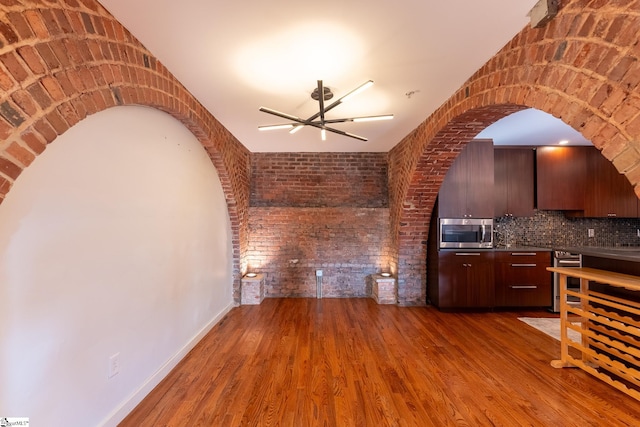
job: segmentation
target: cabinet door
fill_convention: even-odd
[[[494,205],[493,192],[494,170],[493,163],[493,145],[492,140],[474,140],[469,142],[453,163],[446,175],[439,192],[439,217],[444,218],[493,218]]]
[[[586,150],[591,147],[540,147],[536,150],[537,168],[537,208],[543,210],[584,210],[585,200],[586,160]]]
[[[552,302],[552,294],[551,290],[552,280],[552,274],[545,269],[550,266],[551,260],[550,252],[497,252],[496,257],[496,267],[495,271],[496,285],[496,305],[506,307],[550,307]]]
[[[529,217],[534,215],[534,170],[535,152],[530,148],[495,148],[494,153],[494,178],[495,216],[510,216]]]
[[[438,296],[438,301],[431,301],[440,308],[481,308],[492,307],[494,303],[494,281],[493,252],[487,252],[441,251],[439,256],[438,285],[439,289]]]
[[[468,145],[457,157],[447,172],[439,191],[438,201],[439,217],[444,218],[464,218],[467,211],[466,203],[467,181],[467,156],[466,152]]]
[[[495,304],[494,265],[493,261],[481,259],[477,261],[468,263],[467,270],[467,286],[468,290],[467,299],[467,307],[493,307]]]
[[[466,197],[467,201],[467,215],[474,218],[494,218],[494,165],[493,144],[492,140],[475,140],[467,146],[468,153]]]
[[[638,217],[638,199],[634,192],[633,188],[625,176],[619,173],[613,164],[600,153],[596,148],[592,146],[587,155],[587,165],[588,175],[584,217]]]

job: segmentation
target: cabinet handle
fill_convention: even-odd
[[[511,253],[512,256],[534,256],[537,254],[534,252],[520,252],[516,253]]]
[[[537,289],[538,286],[536,285],[511,285],[513,286],[509,286],[513,289]]]
[[[512,267],[535,267],[538,265],[534,263],[526,264],[516,264],[512,263],[511,266]]]
[[[478,252],[468,252],[470,253],[462,252],[456,252],[455,255],[458,256],[480,256],[480,253]]]
[[[618,215],[615,213],[608,213],[607,216],[610,217],[615,217]]]

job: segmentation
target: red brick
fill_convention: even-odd
[[[15,86],[14,80],[1,68],[0,69],[0,89],[1,89],[8,92],[9,90]]]
[[[66,98],[65,94],[61,86],[58,81],[54,78],[49,76],[45,76],[41,80],[42,85],[49,95],[54,101],[61,101]]]
[[[73,65],[71,58],[64,44],[63,40],[52,40],[49,44],[51,49],[60,63],[61,66],[67,68]]]
[[[8,122],[1,118],[0,119],[0,140],[3,140],[7,138],[12,134],[15,129],[15,128],[8,123]]]
[[[16,142],[12,142],[6,150],[6,152],[16,159],[20,164],[21,162],[22,167],[26,167],[30,165],[33,161],[35,159],[35,155],[30,151],[20,145]]]
[[[51,48],[49,44],[43,43],[38,43],[35,47],[43,61],[45,62],[45,66],[50,70],[58,68],[60,66],[60,62]]]
[[[0,36],[2,36],[7,44],[15,44],[18,40],[18,36],[12,27],[11,27],[8,22],[0,21]]]
[[[22,171],[22,168],[11,161],[3,157],[0,157],[0,172],[5,176],[10,178],[14,180],[18,178]]]
[[[50,9],[42,8],[39,11],[41,15],[42,21],[47,29],[50,36],[54,36],[59,35],[62,33],[61,29],[58,23],[55,18],[54,10]]]
[[[0,56],[0,62],[2,62],[7,70],[11,75],[16,82],[21,83],[26,80],[29,76],[28,72],[23,65],[16,54],[12,51]]]
[[[37,135],[30,131],[27,131],[21,135],[21,138],[30,149],[37,154],[41,154],[46,148],[46,144],[42,142],[40,138]]]
[[[42,74],[46,71],[43,63],[36,49],[30,46],[23,46],[17,50],[19,55],[24,61],[30,69],[32,73],[38,74]]]
[[[44,139],[48,145],[56,139],[57,135],[55,131],[52,127],[48,122],[48,121],[43,118],[34,123],[33,127]]]
[[[50,125],[54,128],[55,132],[59,135],[63,134],[69,127],[68,123],[64,119],[58,110],[56,109],[47,114],[46,118]]]
[[[62,31],[64,33],[68,34],[73,32],[73,28],[66,15],[64,10],[59,9],[54,9],[53,12],[59,27]]]
[[[7,19],[11,24],[17,33],[20,39],[29,39],[34,35],[32,30],[25,18],[21,13],[15,12],[11,12],[7,14]]]
[[[49,33],[44,22],[42,17],[38,10],[28,10],[24,12],[24,15],[33,31],[34,31],[37,37],[42,40],[47,40],[49,37]]]
[[[30,116],[34,116],[38,111],[36,106],[30,93],[24,90],[19,90],[12,93],[12,99],[20,109]]]

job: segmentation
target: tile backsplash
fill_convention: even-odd
[[[533,217],[502,217],[494,219],[494,247],[503,248],[509,246],[532,246],[543,247],[566,246],[596,246],[601,247],[624,246],[640,246],[640,238],[637,233],[640,228],[640,219],[630,218],[568,218],[560,211],[548,211],[538,210]],[[593,229],[593,237],[589,237],[588,229]]]

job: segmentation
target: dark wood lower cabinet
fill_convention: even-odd
[[[552,274],[545,269],[551,265],[551,252],[539,252],[501,251],[495,253],[495,281],[496,307],[549,307],[552,303]]]
[[[461,251],[440,251],[438,263],[438,278],[437,289],[433,288],[430,294],[431,302],[439,308],[488,308],[493,307],[495,298],[494,289],[494,251]]]
[[[523,251],[441,250],[429,264],[429,269],[438,268],[429,272],[428,292],[430,303],[441,309],[469,309],[474,308],[483,309],[497,307],[550,307],[552,300],[552,274],[545,269],[551,265],[551,251]]]

